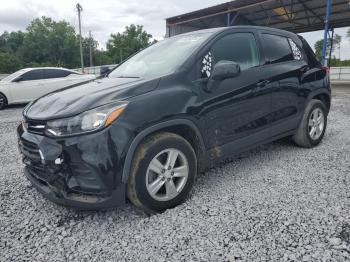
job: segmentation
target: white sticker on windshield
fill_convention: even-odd
[[[207,56],[206,54],[202,61],[202,69],[201,71],[203,76],[210,77],[212,68],[212,64],[213,60],[211,52],[208,52]]]

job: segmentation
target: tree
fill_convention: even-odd
[[[94,65],[107,65],[112,64],[114,63],[112,58],[107,51],[103,50],[100,50],[96,49],[94,53]]]
[[[347,32],[347,36],[349,39],[350,41],[350,27]]]
[[[23,44],[20,50],[24,61],[28,63],[32,62],[50,64],[54,66],[60,66],[71,67],[77,65],[78,58],[77,55],[79,51],[77,37],[74,28],[64,21],[56,22],[49,18],[44,17],[33,20],[28,27],[24,39]]]
[[[6,30],[1,36],[0,34],[0,51],[5,52],[17,52],[20,47],[22,46],[25,34],[22,32],[21,31],[8,33]]]
[[[323,44],[323,40],[321,39],[316,42],[314,46],[315,48],[315,53],[316,57],[320,60],[322,59],[322,52]],[[335,34],[333,39],[333,43],[332,54],[336,49],[340,49],[341,42],[342,40],[342,36]],[[326,58],[328,58],[330,49],[331,43],[330,39],[327,39],[326,54]]]
[[[318,40],[315,44],[314,46],[315,50],[315,54],[318,60],[321,61],[322,57],[322,56],[323,40]],[[328,48],[326,48],[326,57],[328,54]]]
[[[55,21],[48,17],[42,17],[33,20],[29,25],[25,31],[9,32],[5,32],[0,35],[0,73],[11,73],[16,70],[25,67],[48,66],[60,66],[70,68],[75,68],[80,67],[79,37],[72,26],[65,21]],[[85,66],[90,65],[90,44],[92,47],[93,65],[98,65],[118,63],[138,51],[150,45],[152,36],[145,31],[141,25],[131,25],[126,27],[123,33],[112,34],[108,42],[106,51],[98,49],[98,42],[92,38],[83,37],[82,41]]]
[[[22,68],[22,63],[20,59],[14,54],[2,52],[0,52],[0,72],[3,73],[11,73],[16,71]]]
[[[112,58],[115,63],[119,63],[138,51],[147,47],[152,43],[151,41],[152,35],[148,34],[142,27],[144,26],[131,24],[131,25],[126,27],[125,31],[123,33],[111,34],[110,38],[107,43],[107,49],[108,53]]]

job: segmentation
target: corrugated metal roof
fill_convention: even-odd
[[[172,17],[166,19],[169,35],[173,35],[170,31],[177,32],[185,32],[208,28],[223,26],[227,26],[227,14],[229,13],[232,21],[232,25],[247,24],[261,26],[268,26],[291,31],[298,33],[319,30],[323,29],[324,23],[324,18],[326,10],[326,0],[236,0],[188,13]],[[330,21],[330,28],[334,28],[350,26],[350,0],[332,0]]]

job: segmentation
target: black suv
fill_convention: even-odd
[[[237,26],[199,31],[176,36],[157,43],[138,53],[117,67],[104,78],[79,86],[51,93],[35,101],[24,109],[24,121],[18,128],[19,145],[25,165],[25,175],[38,190],[54,202],[79,208],[90,209],[113,207],[124,203],[127,198],[134,204],[148,212],[160,212],[184,202],[193,185],[195,175],[230,156],[252,147],[291,135],[297,145],[310,148],[319,144],[325,133],[331,97],[328,70],[318,62],[309,46],[303,38],[292,33],[269,28],[246,26]]]

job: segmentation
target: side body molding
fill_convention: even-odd
[[[124,164],[122,178],[122,182],[126,184],[128,181],[128,179],[131,167],[133,157],[137,147],[144,138],[150,134],[159,130],[170,127],[178,125],[185,125],[191,128],[196,134],[199,141],[200,146],[203,153],[206,153],[206,149],[204,143],[201,133],[198,128],[191,120],[185,119],[173,119],[175,120],[171,120],[159,123],[155,125],[145,129],[138,134],[132,142],[126,156]]]

